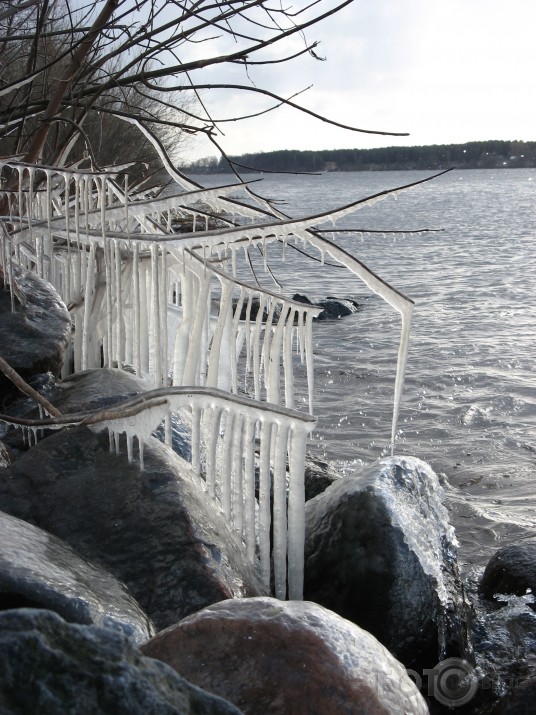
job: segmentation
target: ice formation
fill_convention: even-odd
[[[161,160],[183,191],[156,197],[129,194],[126,182],[122,189],[114,173],[64,169],[0,160],[0,171],[16,176],[17,191],[0,190],[9,208],[0,232],[0,266],[14,303],[15,285],[13,265],[35,272],[53,285],[71,311],[73,327],[71,354],[65,362],[65,372],[104,366],[130,369],[152,380],[156,393],[139,405],[122,405],[123,415],[86,422],[110,430],[112,449],[120,449],[119,434],[125,433],[128,458],[133,459],[136,436],[139,462],[143,465],[143,440],[165,419],[170,439],[171,412],[188,408],[192,417],[192,472],[203,475],[209,496],[221,498],[222,508],[245,541],[249,559],[256,559],[255,533],[259,535],[258,556],[260,573],[268,585],[273,557],[276,594],[284,598],[288,586],[289,597],[299,597],[303,552],[304,511],[303,478],[306,436],[313,424],[313,320],[321,308],[293,301],[278,291],[259,285],[254,271],[252,283],[238,277],[237,263],[258,245],[263,255],[263,271],[271,275],[267,254],[270,243],[300,243],[343,265],[400,313],[402,321],[396,378],[391,440],[394,444],[407,352],[412,302],[351,255],[313,229],[327,219],[334,221],[385,194],[374,196],[329,213],[298,220],[290,219],[260,200],[255,206],[229,196],[239,188],[252,197],[246,183],[205,189],[176,172],[161,151]],[[306,368],[309,414],[296,412],[294,349]],[[255,462],[259,461],[259,510],[255,513]],[[37,425],[26,425],[29,439],[36,439]],[[255,438],[260,438],[260,455],[255,456]],[[269,543],[272,521],[274,530],[272,550]],[[73,422],[56,418],[55,426]],[[203,446],[200,434],[209,435]],[[273,489],[273,518],[270,500]]]

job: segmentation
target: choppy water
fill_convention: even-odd
[[[536,319],[536,170],[455,170],[431,182],[361,210],[338,225],[375,229],[444,228],[443,232],[399,235],[379,234],[349,235],[336,239],[391,284],[416,301],[396,453],[418,456],[431,464],[435,471],[445,475],[451,516],[460,540],[460,556],[465,567],[480,566],[499,545],[536,535]],[[399,321],[398,315],[346,271],[299,259],[280,263],[280,249],[274,249],[270,262],[286,289],[305,293],[312,298],[354,296],[363,306],[357,314],[338,321],[317,323],[315,331],[317,428],[312,449],[335,461],[342,470],[380,458],[388,449]],[[424,172],[363,172],[304,176],[266,176],[255,188],[265,196],[286,200],[280,208],[294,217],[315,213],[427,176]],[[230,176],[202,177],[203,183],[230,183]]]

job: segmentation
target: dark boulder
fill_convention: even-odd
[[[69,622],[102,626],[121,632],[130,638],[133,643],[143,643],[156,633],[154,628],[135,600],[129,595],[125,587],[106,571],[81,558],[66,544],[59,539],[32,525],[0,511],[0,609],[24,607],[42,608],[55,611]]]
[[[207,497],[200,479],[191,473],[189,466],[167,447],[152,438],[145,443],[145,471],[140,473],[138,462],[129,464],[125,454],[110,454],[107,433],[96,435],[84,426],[64,430],[41,441],[11,466],[0,472],[0,503],[4,511],[34,524],[66,541],[82,556],[102,565],[125,584],[131,593],[160,630],[211,603],[232,597],[265,595],[265,590],[246,560],[242,542],[232,532],[218,505]]]
[[[448,656],[469,658],[468,627],[469,609],[465,601],[458,573],[454,533],[442,502],[443,493],[436,475],[425,463],[417,459],[400,457],[384,459],[337,481],[324,492],[306,504],[305,580],[304,587],[305,598],[321,604],[371,632],[406,666],[420,669]]]
[[[120,634],[92,626],[65,623],[57,614],[49,611],[29,609],[16,609],[0,613],[0,708],[2,715],[58,715],[65,712],[71,715],[240,715],[240,711],[229,703],[188,683],[165,664],[145,657]]]
[[[162,632],[142,647],[142,652],[167,663],[188,680],[231,701],[249,715],[353,715],[360,713],[371,715],[428,714],[426,704],[404,669],[375,638],[358,627],[316,604],[296,601],[284,602],[269,598],[255,598],[220,602],[189,617]]]
[[[71,329],[71,318],[64,304],[50,284],[33,274],[15,270],[16,288],[15,311],[11,312],[10,293],[0,288],[0,334],[2,338],[0,345],[0,356],[26,380],[35,374],[50,372],[59,377],[70,339]],[[3,407],[20,394],[9,380],[0,373],[0,392]]]
[[[480,590],[483,595],[491,599],[496,594],[514,594],[522,597],[529,589],[536,595],[536,539],[502,547],[495,553],[487,565],[480,584]]]

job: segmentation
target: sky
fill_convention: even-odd
[[[324,63],[307,55],[290,63],[250,69],[248,78],[242,68],[204,70],[203,81],[252,83],[286,97],[314,85],[295,100],[310,109],[342,123],[363,128],[410,133],[405,138],[362,134],[333,127],[285,107],[262,117],[224,125],[225,135],[219,138],[224,149],[230,155],[286,149],[308,150],[458,143],[489,139],[536,140],[536,0],[356,0],[336,15],[305,31],[308,41],[320,40],[316,53],[326,58]],[[227,117],[259,110],[268,105],[257,96],[228,90],[203,94],[213,116]],[[209,144],[192,142],[187,149],[190,160],[217,154]],[[298,36],[288,45],[295,50],[303,46]],[[273,58],[281,51],[273,47]]]

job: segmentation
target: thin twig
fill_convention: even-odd
[[[30,386],[5,360],[0,357],[0,371],[20,390],[35,401],[50,415],[54,417],[58,417],[61,416],[61,412],[56,408],[44,397]]]

